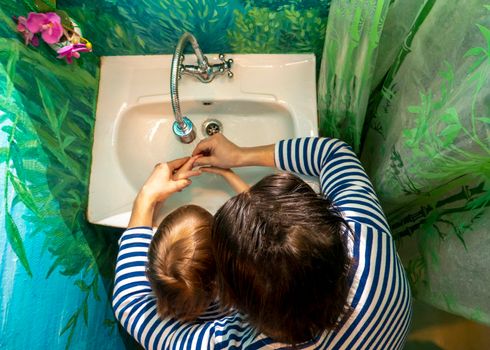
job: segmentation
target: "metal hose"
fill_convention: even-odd
[[[187,124],[184,122],[180,107],[178,88],[179,71],[181,64],[181,58],[186,44],[190,42],[193,48],[198,60],[198,64],[201,68],[205,63],[204,56],[200,48],[196,39],[192,34],[185,32],[180,38],[175,50],[172,61],[171,66],[170,87],[171,101],[175,119],[181,129],[185,132],[187,128]]]

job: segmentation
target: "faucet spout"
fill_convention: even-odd
[[[233,63],[232,59],[225,60],[225,56],[222,54],[218,55],[221,63],[209,65],[207,57],[203,53],[196,39],[191,33],[185,32],[180,38],[176,47],[172,60],[170,82],[170,90],[172,106],[175,118],[173,128],[174,132],[183,143],[190,143],[195,139],[196,135],[193,124],[187,117],[183,116],[180,107],[178,87],[178,81],[183,74],[194,76],[202,82],[209,83],[214,79],[216,75],[220,75],[226,72],[229,78],[234,77],[231,71],[231,67]],[[184,57],[183,52],[187,43],[190,43],[197,58],[197,65],[183,65]]]
[[[196,54],[199,66],[204,65],[206,60],[194,36],[186,31],[181,37],[174,53],[171,65],[170,89],[172,108],[174,113],[175,121],[173,124],[173,130],[177,137],[184,143],[190,143],[195,139],[196,135],[193,124],[187,117],[183,116],[180,107],[178,88],[178,82],[181,63],[183,60],[183,51],[187,43],[190,42]]]

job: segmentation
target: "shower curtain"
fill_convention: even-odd
[[[349,142],[360,156],[380,197],[416,297],[442,309],[483,323],[490,324],[490,178],[490,2],[481,0],[454,1],[444,0],[333,0],[331,6],[318,84],[321,135],[339,137]]]

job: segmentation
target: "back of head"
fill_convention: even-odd
[[[212,234],[213,249],[217,265],[219,297],[224,306],[233,306],[247,314],[252,325],[275,340],[291,344],[296,344],[312,339],[322,331],[335,328],[340,318],[347,310],[346,303],[348,292],[347,276],[350,263],[345,242],[342,235],[348,226],[328,200],[317,194],[302,180],[292,174],[284,173],[269,176],[252,186],[249,191],[235,196],[222,206],[216,214]]]
[[[216,296],[216,286],[215,282],[216,270],[210,239],[213,217],[209,212],[199,206],[189,205],[178,208],[167,216],[160,225],[151,242],[148,257],[147,277],[157,298],[157,310],[160,316],[172,316],[184,321],[191,321],[198,317],[206,309]]]

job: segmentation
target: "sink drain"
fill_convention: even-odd
[[[208,119],[203,123],[202,127],[202,131],[205,136],[211,136],[218,133],[222,133],[223,132],[223,128],[222,124],[218,120],[212,119]]]

